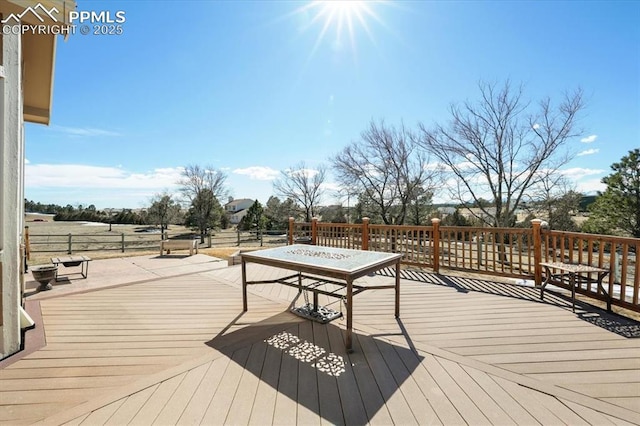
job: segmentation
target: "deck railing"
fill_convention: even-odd
[[[558,231],[542,229],[540,220],[532,220],[532,228],[504,228],[441,226],[439,219],[432,219],[432,226],[382,225],[370,224],[366,217],[362,224],[322,223],[315,219],[311,222],[297,223],[291,218],[289,224],[289,244],[300,242],[324,246],[401,253],[403,264],[429,269],[439,274],[441,268],[483,274],[532,280],[538,287],[543,280],[541,263],[551,261],[587,264],[607,269],[611,272],[605,280],[605,288],[612,298],[612,304],[639,312],[640,265],[637,261],[640,239]],[[587,296],[602,300],[604,296],[593,282],[587,282],[576,291]],[[570,288],[567,280],[556,279],[551,284],[565,288]]]

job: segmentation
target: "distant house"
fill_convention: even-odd
[[[451,215],[455,213],[457,209],[457,207],[447,206],[438,206],[436,210],[443,218],[447,216]]]
[[[224,206],[225,210],[229,216],[229,220],[231,224],[235,225],[239,224],[242,219],[247,213],[247,209],[252,206],[255,200],[249,199],[237,199],[231,201]]]
[[[488,223],[490,223],[492,218],[496,213],[496,208],[492,206],[487,206],[484,210],[478,207],[474,207],[460,208],[460,213],[467,219],[472,221],[479,219]],[[516,222],[522,222],[528,217],[529,213],[528,211],[521,209],[517,209],[514,213],[516,217]]]
[[[0,164],[0,261],[0,360],[20,350],[22,339],[21,321],[26,315],[23,310],[24,302],[24,258],[22,246],[24,240],[24,197],[25,155],[24,122],[46,124],[50,123],[55,63],[56,34],[63,34],[69,23],[68,11],[76,9],[74,0],[49,0],[40,2],[24,0],[0,0],[0,13],[3,30],[0,34],[0,156],[3,160]],[[29,25],[50,27],[51,31],[33,32],[21,28]]]

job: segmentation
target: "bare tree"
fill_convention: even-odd
[[[219,216],[220,204],[218,200],[222,199],[228,195],[225,183],[228,176],[224,173],[211,167],[202,167],[198,165],[189,165],[184,168],[181,178],[178,183],[182,193],[190,206],[188,216],[189,220],[193,223],[197,224],[200,232],[201,242],[204,242],[204,237],[208,228],[215,225],[216,220],[219,220]]]
[[[471,200],[481,206],[482,216],[492,226],[509,226],[521,201],[529,189],[538,184],[542,176],[539,170],[556,171],[571,158],[564,148],[568,140],[580,134],[575,130],[577,115],[584,107],[581,89],[566,95],[561,103],[555,108],[547,97],[535,107],[523,99],[523,86],[513,89],[508,81],[499,89],[496,84],[479,83],[481,99],[478,103],[465,102],[462,106],[452,105],[450,109],[452,119],[447,127],[438,124],[432,129],[427,129],[423,124],[419,124],[420,136],[419,143],[440,160],[453,176],[451,182],[452,198],[466,204]],[[491,197],[492,206],[483,206],[478,202],[484,197]]]
[[[531,188],[524,197],[527,202],[528,209],[533,217],[546,219],[550,228],[555,230],[572,231],[577,231],[578,227],[572,216],[577,215],[582,197],[582,195],[576,191],[575,186],[564,174],[544,170],[539,173],[539,184]]]
[[[180,216],[180,206],[172,197],[172,195],[165,191],[166,192],[155,194],[151,200],[151,206],[147,209],[149,219],[153,224],[160,225],[162,233],[166,228],[167,230],[170,223],[175,223],[175,220]]]
[[[274,190],[283,197],[288,198],[301,205],[305,213],[305,219],[308,223],[316,213],[316,210],[324,192],[322,186],[326,178],[326,168],[323,164],[316,169],[308,169],[303,161],[297,165],[281,172],[281,177],[274,182]]]
[[[228,192],[225,185],[227,177],[225,173],[210,166],[203,167],[198,165],[188,165],[183,170],[181,174],[181,178],[178,183],[183,194],[189,202],[192,202],[202,190],[206,189],[210,191],[216,199],[221,200],[228,196]]]
[[[372,120],[368,129],[362,132],[360,140],[352,143],[332,158],[333,167],[338,181],[345,187],[356,188],[359,192],[361,201],[375,208],[384,224],[403,224],[412,201],[416,200],[422,192],[431,192],[434,188],[434,183],[438,173],[436,169],[427,167],[428,159],[415,143],[415,138],[402,125],[398,128],[386,126],[384,122],[377,123]]]

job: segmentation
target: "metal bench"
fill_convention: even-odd
[[[598,287],[605,297],[607,305],[607,310],[611,313],[611,297],[602,285],[603,278],[609,273],[609,270],[588,265],[559,262],[543,262],[539,264],[545,268],[545,280],[540,289],[540,298],[544,299],[544,289],[552,280],[557,279],[561,281],[566,275],[569,279],[569,284],[571,288],[572,296],[572,309],[575,313],[575,298],[576,286],[580,286],[581,282],[596,282]],[[596,280],[591,278],[590,274],[597,274]],[[553,273],[552,270],[559,270],[561,273]],[[584,274],[587,276],[580,276]]]
[[[51,261],[57,268],[55,276],[55,281],[59,281],[59,276],[58,272],[60,263],[61,264],[66,267],[75,267],[80,266],[80,272],[78,272],[82,277],[86,279],[88,274],[88,264],[92,259],[87,256],[68,256],[64,257],[57,257],[51,258]],[[66,274],[65,276],[72,275],[70,274]]]

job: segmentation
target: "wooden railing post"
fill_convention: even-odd
[[[68,251],[67,249],[68,254],[72,254],[72,235],[70,232],[68,235]]]
[[[311,222],[312,228],[311,243],[312,245],[316,245],[317,243],[317,225],[318,219],[317,217],[313,217]]]
[[[294,238],[294,221],[295,221],[294,217],[289,217],[289,225],[288,240],[288,244],[291,245],[293,244]]]
[[[532,226],[533,247],[534,253],[534,279],[536,288],[542,286],[542,267],[540,264],[542,261],[542,249],[541,230],[541,226],[542,220],[538,219],[531,220]]]
[[[439,228],[440,220],[439,218],[432,218],[431,220],[433,228],[433,267],[434,273],[439,273],[440,250],[440,232]]]
[[[369,223],[370,219],[368,217],[364,217],[363,219],[362,226],[362,250],[368,251],[369,249]]]
[[[121,250],[123,254],[125,251],[125,235],[123,232],[121,235]]]

